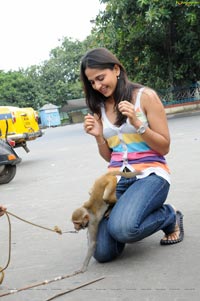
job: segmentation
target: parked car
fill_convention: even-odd
[[[28,153],[29,151],[27,145],[27,141],[35,140],[36,138],[41,137],[43,133],[39,127],[38,120],[38,114],[33,108],[29,107],[25,108],[21,108],[12,106],[0,106],[0,138],[5,139],[5,137],[15,142],[15,147],[23,147]],[[8,128],[6,134],[6,124],[5,120],[9,121],[8,122]]]

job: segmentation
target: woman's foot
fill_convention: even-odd
[[[184,237],[183,219],[183,214],[179,211],[178,211],[173,207],[175,211],[176,215],[176,224],[173,232],[169,234],[165,234],[165,235],[162,240],[161,238],[160,244],[163,245],[169,245],[178,243],[182,241]]]

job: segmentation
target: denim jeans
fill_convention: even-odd
[[[116,193],[118,200],[111,212],[109,218],[104,217],[100,223],[99,226],[97,238],[97,244],[94,257],[97,261],[102,262],[110,261],[112,260],[122,253],[126,243],[133,243],[151,235],[157,231],[162,230],[166,233],[171,233],[174,229],[176,221],[176,216],[174,210],[171,205],[164,204],[167,197],[170,185],[166,180],[153,173],[147,177],[140,179],[133,178],[127,179],[122,177],[118,183]]]

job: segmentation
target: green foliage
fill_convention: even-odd
[[[14,105],[22,107],[26,106],[30,106],[36,109],[38,109],[46,103],[51,103],[60,106],[67,103],[67,100],[71,99],[75,99],[83,97],[82,87],[79,78],[80,61],[87,48],[86,48],[90,43],[90,38],[85,43],[78,41],[73,41],[67,38],[64,38],[61,45],[51,50],[49,59],[39,66],[31,66],[29,69],[12,72],[11,71],[6,73],[2,71],[0,73],[0,105]]]
[[[84,53],[91,48],[100,47],[105,47],[114,52],[124,65],[131,80],[150,86],[158,90],[178,86],[187,85],[200,80],[200,5],[196,5],[191,1],[181,2],[174,0],[98,0],[105,5],[105,10],[100,12],[94,21],[92,21],[94,25],[90,35],[82,42],[65,37],[61,42],[61,45],[51,50],[49,59],[38,66],[32,66],[25,70],[4,72],[0,70],[0,105],[32,106],[36,110],[48,102],[60,106],[67,103],[69,99],[83,98],[83,93],[79,77],[80,60]]]
[[[21,106],[21,107],[28,106],[32,106],[33,103],[36,97],[36,92],[34,88],[34,85],[24,73],[20,71],[11,72],[10,70],[7,74],[6,72],[0,71],[0,105]]]
[[[44,63],[41,67],[40,79],[40,83],[42,92],[42,98],[44,103],[52,103],[58,105],[62,105],[66,103],[68,99],[73,99],[78,98],[82,96],[82,88],[80,83],[79,76],[80,61],[82,56],[85,51],[84,44],[79,41],[73,41],[65,37],[62,42],[61,46],[51,50],[50,55],[50,59]]]
[[[199,24],[200,16],[200,8],[196,5],[178,5],[177,1],[165,0],[111,0],[109,1],[102,1],[108,3],[104,12],[99,14],[96,19],[96,25],[93,31],[99,46],[106,47],[115,53],[123,63],[131,79],[153,87],[157,89],[171,86],[184,85],[199,80],[200,68],[200,28]]]

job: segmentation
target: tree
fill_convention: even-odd
[[[64,104],[70,99],[75,99],[83,97],[83,93],[79,76],[80,61],[82,56],[85,52],[90,39],[87,40],[87,44],[78,40],[74,41],[72,39],[64,38],[61,45],[50,51],[50,59],[44,62],[39,66],[32,66],[24,70],[16,71],[12,72],[12,71],[6,73],[2,71],[0,73],[0,97],[1,105],[30,106],[37,109],[47,103],[51,103],[62,106]]]
[[[10,71],[6,73],[2,71],[0,71],[0,104],[2,105],[19,106],[23,107],[32,106],[36,97],[36,94],[33,83],[29,80],[29,77],[25,76],[25,74],[21,71],[13,71],[15,72]]]
[[[200,16],[200,6],[196,5],[192,1],[180,2],[168,0],[100,0],[106,4],[106,9],[97,16],[95,26],[92,33],[96,36],[99,46],[103,46],[108,48],[116,54],[123,63],[126,68],[130,78],[136,81],[152,86],[157,89],[180,85],[188,84],[199,80],[200,68],[200,28],[199,24]]]
[[[66,103],[68,99],[73,99],[78,98],[82,96],[82,91],[81,84],[79,79],[79,75],[80,61],[82,56],[84,52],[84,44],[78,40],[74,41],[72,39],[64,38],[62,42],[61,46],[57,47],[50,52],[50,59],[44,63],[41,69],[41,73],[40,77],[42,90],[43,92],[43,97],[46,102],[50,102],[58,105],[62,105]]]
[[[158,90],[163,89],[190,84],[200,80],[200,6],[191,1],[179,2],[175,0],[99,0],[106,5],[105,10],[100,12],[93,22],[94,25],[91,34],[82,42],[65,37],[61,42],[61,45],[51,50],[49,59],[44,62],[39,66],[32,66],[25,70],[4,72],[0,70],[0,104],[5,105],[30,106],[37,109],[47,103],[51,103],[61,106],[69,100],[83,97],[83,93],[79,76],[79,71],[81,58],[87,50],[97,47],[106,47],[116,54],[126,68],[129,78],[136,82],[142,83]]]

